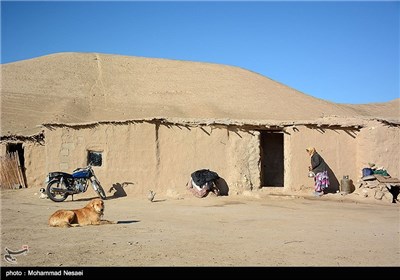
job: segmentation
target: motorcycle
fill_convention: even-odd
[[[46,191],[48,198],[55,202],[61,202],[65,200],[70,195],[78,194],[86,192],[90,181],[93,188],[100,198],[105,200],[106,196],[104,190],[101,185],[94,172],[90,163],[87,167],[83,168],[78,168],[74,170],[71,174],[63,172],[50,172],[47,176],[45,182],[47,184]]]

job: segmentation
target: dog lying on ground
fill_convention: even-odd
[[[114,222],[106,220],[102,220],[101,217],[103,216],[105,208],[104,202],[101,198],[97,198],[91,200],[84,208],[71,210],[58,210],[50,216],[49,221],[48,219],[49,226],[56,227],[72,227],[90,225],[110,224],[114,224]]]

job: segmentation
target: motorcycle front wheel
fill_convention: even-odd
[[[101,199],[106,200],[106,195],[104,190],[98,181],[92,181],[92,182],[94,189]]]
[[[60,180],[54,180],[49,182],[46,188],[46,192],[47,196],[53,201],[56,202],[61,202],[65,200],[68,196],[67,189],[65,185],[66,184],[61,184]]]

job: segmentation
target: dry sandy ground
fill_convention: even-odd
[[[52,228],[47,225],[48,218],[55,210],[81,208],[95,195],[92,191],[76,196],[73,202],[70,197],[64,202],[56,203],[46,199],[40,199],[33,189],[1,190],[1,265],[6,267],[19,266],[45,267],[86,266],[124,266],[133,267],[156,266],[209,266],[213,267],[260,266],[330,266],[334,267],[353,266],[400,266],[399,203],[365,203],[327,197],[262,195],[258,197],[238,195],[223,197],[210,196],[202,199],[186,196],[176,199],[156,195],[153,203],[145,198],[129,196],[107,199],[104,218],[120,222],[118,224],[75,228]],[[5,261],[5,248],[20,250],[27,244],[30,250],[25,254],[15,256],[17,265]]]

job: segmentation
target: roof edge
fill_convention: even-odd
[[[365,126],[362,120],[350,122],[348,121],[344,122],[339,119],[335,122],[332,122],[332,119],[324,121],[323,119],[324,118],[312,121],[308,120],[286,121],[264,120],[250,120],[220,119],[205,119],[183,118],[175,118],[156,117],[152,118],[145,118],[121,120],[107,120],[91,122],[77,123],[57,123],[55,122],[42,124],[43,127],[50,128],[62,127],[79,128],[85,128],[98,125],[117,124],[144,123],[142,122],[153,123],[160,123],[168,125],[200,126],[213,125],[218,125],[242,127],[250,127],[266,129],[271,128],[282,128],[296,125],[321,126],[334,127],[332,126],[347,128],[359,128]]]

